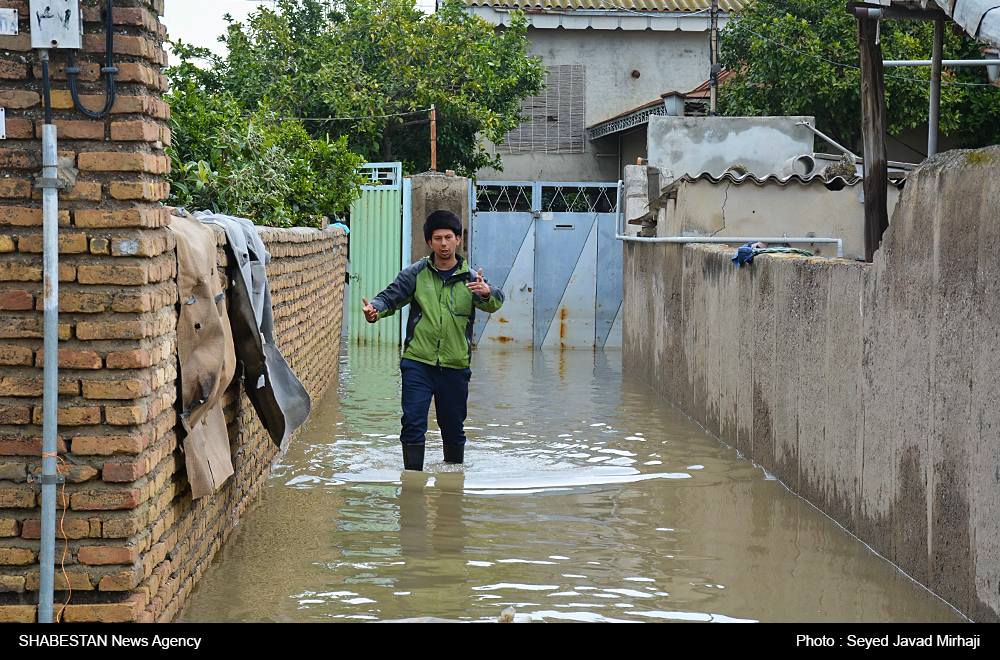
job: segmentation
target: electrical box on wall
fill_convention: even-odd
[[[80,49],[82,45],[82,14],[78,0],[30,0],[30,27],[32,48],[39,49]]]

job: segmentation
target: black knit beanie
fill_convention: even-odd
[[[461,237],[462,233],[462,225],[457,215],[450,211],[440,209],[432,212],[427,216],[423,229],[425,238],[425,241],[430,241],[434,231],[438,229],[451,229],[457,237]]]

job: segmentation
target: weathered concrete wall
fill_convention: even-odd
[[[409,263],[414,263],[431,253],[423,235],[423,226],[428,214],[435,210],[442,209],[456,213],[463,224],[463,239],[459,252],[467,259],[471,248],[469,195],[467,178],[441,173],[425,173],[412,176],[411,207],[412,220],[411,229],[411,255]]]
[[[864,258],[864,207],[861,201],[862,187],[861,181],[838,190],[827,188],[820,176],[804,181],[794,179],[782,184],[772,179],[761,186],[747,179],[739,182],[724,179],[716,183],[707,178],[679,182],[675,199],[664,208],[663,222],[657,224],[656,235],[728,236],[793,237],[815,236],[842,239],[844,258]],[[793,247],[809,250],[818,256],[837,256],[836,245],[830,243],[794,244]],[[899,197],[899,190],[890,185],[888,192],[888,207],[891,213]]]
[[[626,243],[624,364],[674,403],[914,577],[975,620],[1000,621],[1000,394],[1000,304],[994,290],[1000,274],[1000,146],[978,151],[952,151],[937,156],[912,173],[874,263],[767,255],[742,268],[732,265],[733,248]]]
[[[677,179],[686,174],[696,176],[706,171],[716,176],[722,175],[730,166],[738,164],[745,166],[749,172],[760,178],[773,174],[782,175],[787,160],[800,155],[813,153],[815,136],[807,127],[795,125],[802,121],[815,125],[813,117],[681,117],[651,116],[648,125],[648,152],[650,165],[669,169]]]
[[[577,64],[587,67],[583,107],[585,128],[604,121],[658,99],[668,91],[687,92],[704,83],[708,75],[710,56],[706,22],[696,31],[542,29],[530,27],[528,54],[541,57],[545,66]],[[617,145],[613,139],[592,141],[584,137],[584,153],[565,154],[543,153],[501,154],[504,165],[502,173],[487,167],[477,173],[477,178],[486,181],[517,181],[614,182],[620,178]],[[487,147],[493,154],[497,148],[490,143]]]
[[[750,237],[814,237],[842,239],[843,258],[862,259],[864,211],[861,178],[852,184],[840,177],[828,182],[821,176],[787,178],[782,180],[771,177],[761,182],[750,176],[725,175],[717,180],[708,175],[695,178],[686,175],[675,182],[667,169],[650,166],[625,165],[624,216],[627,222],[641,220],[647,236]],[[795,243],[793,247],[809,250],[817,256],[838,256],[836,243]],[[899,199],[899,189],[891,185],[887,192],[887,205],[891,214]],[[627,234],[638,235],[639,225],[627,224]]]

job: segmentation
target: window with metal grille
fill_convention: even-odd
[[[585,151],[584,132],[585,66],[580,64],[549,66],[545,79],[546,87],[540,95],[522,102],[522,113],[530,118],[508,134],[505,143],[497,148],[500,153],[518,154],[523,153],[581,153]]]

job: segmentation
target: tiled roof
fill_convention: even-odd
[[[821,168],[817,168],[815,172],[805,175],[798,174],[784,175],[771,174],[759,177],[751,173],[741,174],[732,171],[728,171],[719,176],[704,172],[693,176],[686,173],[673,182],[667,191],[675,189],[682,182],[692,182],[700,180],[705,180],[715,184],[726,181],[730,182],[736,185],[747,184],[753,184],[760,186],[771,184],[786,186],[794,182],[803,185],[810,185],[814,183],[822,183],[829,187],[831,184],[839,189],[848,186],[853,186],[863,181],[862,177],[858,176],[846,178],[842,175],[836,175],[827,180]]]
[[[597,10],[612,11],[616,9],[632,11],[701,12],[711,8],[711,0],[466,0],[467,6],[491,7],[530,10]],[[749,0],[719,0],[718,5],[721,12],[735,11],[747,4]]]

